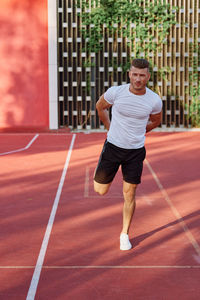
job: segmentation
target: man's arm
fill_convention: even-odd
[[[107,102],[104,98],[104,95],[102,95],[99,99],[96,104],[96,108],[98,113],[98,115],[100,119],[103,123],[107,130],[109,130],[110,124],[110,120],[108,110],[112,105]]]
[[[161,122],[161,112],[157,114],[154,114],[150,115],[150,117],[146,127],[146,133],[159,126]]]

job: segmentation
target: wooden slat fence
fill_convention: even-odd
[[[121,65],[127,63],[127,57],[133,58],[134,54],[128,46],[127,48],[126,38],[119,35],[116,37],[109,33],[107,28],[104,28],[104,32],[103,49],[98,53],[91,52],[88,56],[84,51],[85,43],[81,30],[81,22],[82,0],[78,6],[76,0],[57,0],[58,32],[58,82],[59,127],[69,126],[72,129],[103,129],[104,127],[99,120],[95,108],[95,104],[99,97],[109,86],[122,84],[128,82],[127,72],[123,72]],[[171,28],[166,43],[151,57],[154,66],[149,86],[154,90],[160,93],[163,103],[163,114],[161,128],[178,128],[191,127],[191,121],[188,117],[189,106],[192,100],[192,88],[199,84],[200,68],[199,60],[200,62],[199,44],[200,40],[199,31],[200,24],[199,20],[200,12],[199,0],[165,0],[172,6],[180,7],[176,13],[176,24]],[[160,77],[158,70],[168,66],[170,70],[165,79]],[[191,79],[195,71],[199,78],[195,80]],[[115,67],[110,65],[110,60],[115,61]],[[90,0],[89,1],[89,11],[92,9]]]

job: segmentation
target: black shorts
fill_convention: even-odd
[[[110,143],[106,140],[104,144],[94,176],[94,180],[99,183],[104,184],[111,183],[114,178],[118,170],[120,165],[121,165],[122,172],[123,176],[123,180],[128,183],[137,184],[141,183],[141,178],[143,167],[143,162],[146,155],[146,151],[144,147],[137,149],[126,149],[118,147]]]

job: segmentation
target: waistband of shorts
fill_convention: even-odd
[[[121,150],[123,150],[129,152],[134,150],[138,150],[139,151],[146,148],[144,147],[146,146],[144,146],[140,148],[134,148],[130,149],[122,148],[117,146],[112,143],[108,142],[106,138],[105,143],[105,144],[109,144],[110,145],[114,148]]]

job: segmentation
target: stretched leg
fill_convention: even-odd
[[[123,224],[122,233],[124,233],[128,234],[132,219],[135,209],[136,205],[135,200],[135,196],[136,192],[137,184],[131,184],[124,181],[123,182],[123,194],[124,198],[123,215]]]
[[[101,184],[97,182],[94,180],[94,191],[100,194],[101,195],[103,195],[107,193],[111,184],[112,183],[105,184]]]

